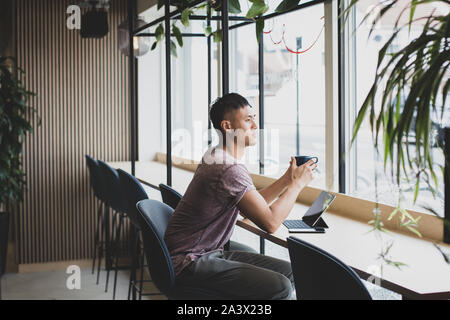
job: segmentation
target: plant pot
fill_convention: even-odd
[[[5,212],[0,212],[0,276],[1,276],[5,273],[6,263],[7,252],[8,242],[9,220],[9,213]]]

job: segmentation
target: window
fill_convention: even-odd
[[[324,12],[324,4],[318,4],[313,6],[271,19],[266,22],[266,29],[272,32],[264,37],[265,97],[264,101],[265,121],[265,129],[274,130],[279,130],[279,158],[275,159],[270,158],[265,160],[278,162],[279,166],[278,172],[269,172],[270,176],[279,177],[289,165],[289,160],[292,155],[302,155],[317,156],[319,160],[318,175],[311,185],[325,188],[325,80],[323,18]],[[288,51],[288,49],[295,51],[305,51],[312,45],[310,50],[301,54],[295,54]]]
[[[370,23],[364,23],[356,29],[356,33],[351,39],[349,54],[350,60],[349,70],[350,87],[349,94],[354,96],[352,105],[348,111],[352,116],[349,122],[352,127],[356,114],[363,102],[374,80],[378,56],[378,52],[392,34],[397,15],[390,15],[383,18],[376,27],[369,39]],[[348,168],[351,174],[349,188],[349,192],[353,195],[375,201],[375,192],[374,183],[376,170],[378,178],[378,193],[379,201],[390,205],[397,206],[399,197],[399,188],[392,181],[389,167],[385,173],[382,153],[378,158],[374,152],[369,121],[366,119],[361,128],[352,151]],[[434,198],[425,183],[421,184],[419,196],[416,204],[413,203],[414,195],[414,185],[405,181],[400,185],[404,198],[403,206],[408,209],[413,209],[421,212],[426,211],[423,206],[425,205],[433,207],[437,212],[443,213],[444,196],[442,172],[438,168],[437,172],[440,188],[440,197]],[[353,26],[358,26],[366,14],[373,9],[372,1],[359,1],[350,20],[353,20]],[[421,31],[421,27],[412,27],[410,35],[407,28],[402,31],[396,41],[392,45],[390,50],[395,51],[399,50]],[[432,148],[434,163],[444,165],[444,156],[435,143]],[[432,115],[433,126],[437,131],[440,124],[436,115]],[[413,153],[415,141],[410,141]],[[420,14],[419,6],[416,13]]]
[[[208,85],[207,42],[205,37],[183,37],[183,47],[181,48],[177,45],[177,57],[171,56],[171,81],[172,155],[189,159],[200,160],[207,147],[208,137]],[[166,131],[165,42],[161,41],[154,50],[139,58],[138,86],[139,130],[139,159],[145,161],[152,160],[156,152],[166,152]],[[217,80],[217,45],[212,44],[211,56],[212,60],[211,80],[212,99],[216,98],[218,93]],[[203,22],[192,20],[188,28],[183,27],[179,19],[176,24],[182,33],[204,33]],[[156,7],[152,7],[141,15],[147,21],[152,21],[161,14],[156,14],[164,9],[156,11]],[[146,30],[145,32],[154,33],[157,25]],[[154,37],[149,37],[150,45],[154,43]],[[216,22],[212,22],[214,31]],[[176,21],[172,20],[171,25]]]
[[[291,156],[298,154],[316,156],[320,159],[319,175],[311,185],[325,187],[325,83],[323,17],[324,13],[324,4],[318,4],[307,8],[266,20],[264,43],[264,147],[264,175],[279,178],[288,167]],[[259,101],[258,46],[255,34],[255,25],[250,25],[231,30],[230,61],[230,89],[244,95],[255,108],[259,111]],[[257,173],[260,167],[250,160],[250,169]],[[251,159],[258,161],[258,149],[253,149]],[[289,53],[288,48],[294,51],[303,51],[312,46],[310,50],[301,54]],[[298,27],[301,20],[303,27]]]

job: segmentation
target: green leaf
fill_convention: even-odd
[[[279,4],[275,10],[275,12],[284,12],[292,9],[298,6],[300,0],[284,0]]]
[[[222,40],[222,30],[218,30],[212,33],[213,37],[213,41],[217,43],[217,42],[221,42]]]
[[[258,44],[259,44],[260,40],[260,36],[261,38],[263,35],[263,30],[265,25],[265,21],[262,17],[258,17],[256,20],[256,36]]]
[[[157,43],[159,42],[155,41],[152,46],[151,48],[152,52],[157,46]]]
[[[164,27],[162,23],[160,24],[159,24],[155,31],[155,35],[156,39],[157,42],[161,41],[164,37]]]
[[[177,56],[177,51],[175,42],[172,40],[170,40],[170,50],[172,55],[176,58]]]
[[[212,27],[210,26],[205,26],[204,31],[205,35],[207,36],[211,35],[212,31]]]
[[[264,0],[254,0],[252,5],[246,15],[246,18],[252,19],[258,16],[260,16],[264,14],[270,8],[265,4]]]
[[[240,5],[239,0],[229,0],[228,5],[229,3],[229,10],[227,10],[231,13],[237,14],[241,13],[241,9]]]
[[[200,9],[198,10],[206,8],[208,5],[208,3],[206,2],[202,4],[201,4],[195,8],[198,9]]]
[[[420,232],[416,229],[412,227],[408,226],[406,228],[418,236],[418,237],[422,238],[422,236]]]
[[[180,47],[184,46],[183,45],[183,41],[181,32],[178,27],[174,24],[173,23],[172,30]]]
[[[189,18],[192,13],[193,15],[194,11],[192,9],[188,8],[187,8],[183,10],[181,16],[181,21],[183,25],[183,26],[188,27],[190,24]]]
[[[412,21],[413,19],[416,7],[418,1],[416,0],[412,0],[411,3],[410,13],[408,25],[409,25],[409,32],[411,29]]]
[[[387,220],[389,221],[390,220],[399,212],[399,208],[394,209],[393,211],[390,215]]]

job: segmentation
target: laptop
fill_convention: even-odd
[[[325,233],[325,228],[329,228],[328,227],[321,217],[322,215],[328,208],[334,200],[335,196],[323,190],[321,193],[304,215],[301,220],[286,220],[282,223],[288,228],[289,232],[306,233]]]

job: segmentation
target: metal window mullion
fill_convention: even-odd
[[[259,134],[260,138],[259,149],[259,172],[262,176],[264,173],[265,151],[264,140],[264,49],[263,32],[261,32],[259,36],[258,53],[258,71],[259,103]],[[260,237],[260,254],[265,254],[265,239],[262,237]]]
[[[209,115],[210,108],[212,97],[211,76],[212,67],[211,64],[211,35],[207,36],[207,59],[208,81],[208,89],[207,87],[208,93],[208,113],[207,117],[208,121],[208,147],[210,147],[212,143],[212,126],[211,121]],[[207,26],[211,28],[211,9],[208,5],[207,10]]]
[[[353,145],[350,145],[353,131],[353,123],[356,117],[357,102],[357,98],[356,49],[356,32],[352,32],[356,27],[356,8],[353,7],[345,25],[344,41],[346,53],[345,54],[345,59],[346,65],[344,69],[345,79],[344,85],[345,87],[345,106],[349,106],[346,109],[346,131],[345,131],[348,151],[345,156],[345,160],[346,184],[345,189],[346,193],[351,193],[355,191],[357,187],[357,153],[357,145],[358,141],[356,140]],[[345,6],[349,5],[350,0],[345,0]]]
[[[131,129],[131,173],[134,177],[135,173],[136,136],[135,127],[135,116],[136,112],[135,107],[135,92],[135,62],[133,42],[133,31],[135,16],[135,1],[129,1],[128,6],[129,46],[129,89],[130,97]]]
[[[338,105],[339,101],[338,88],[338,63],[337,14],[337,4],[338,0],[328,0],[324,2],[325,30],[325,186],[328,191],[336,191],[336,184],[335,182],[339,172],[338,167],[339,155],[338,140]]]
[[[264,45],[263,34],[262,31],[259,37],[258,54],[258,73],[259,85],[258,83],[259,89],[259,127],[260,131],[259,137],[260,135],[259,152],[259,173],[263,175],[264,173],[265,156],[264,133]]]
[[[444,216],[444,221],[443,225],[444,231],[443,241],[448,244],[450,244],[450,128],[444,128],[445,139],[444,146],[445,151],[445,155],[444,184],[445,199],[444,202],[445,209]]]
[[[229,93],[229,28],[228,5],[228,1],[222,1],[222,13],[221,18],[222,24],[222,95]]]
[[[166,158],[167,180],[167,185],[172,186],[172,161],[171,157],[172,153],[171,138],[171,77],[171,55],[170,46],[171,42],[170,35],[170,0],[165,0],[165,40],[166,74],[166,143],[167,153]]]
[[[346,0],[338,0],[337,7],[337,15],[338,19],[337,23],[338,49],[338,141],[338,155],[339,153],[338,162],[338,190],[341,194],[346,192],[346,125],[346,109],[345,111],[346,101],[346,80],[345,74],[346,66],[346,59],[345,34],[342,29],[344,25],[344,17],[341,15],[342,11],[341,4]]]

